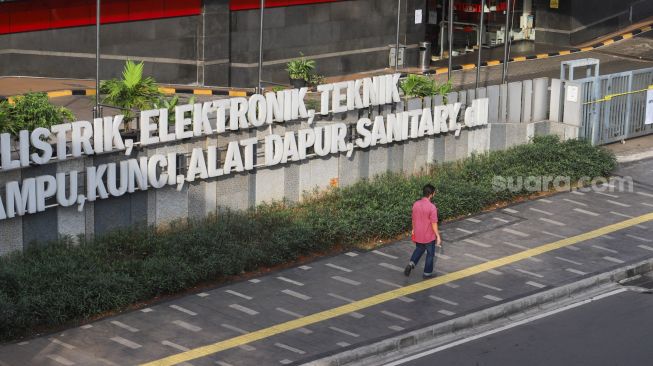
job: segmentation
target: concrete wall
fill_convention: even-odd
[[[507,88],[491,87],[452,93],[447,96],[448,103],[457,101],[466,104],[479,97],[488,97],[490,102],[490,121],[488,125],[463,130],[459,136],[449,133],[365,149],[356,149],[350,158],[344,154],[306,160],[224,177],[185,184],[181,191],[168,187],[87,203],[81,213],[74,207],[54,207],[40,213],[0,221],[0,255],[52,240],[65,235],[90,237],[100,235],[116,228],[142,224],[163,225],[175,220],[204,217],[210,213],[224,208],[243,209],[271,200],[287,199],[293,201],[299,200],[304,192],[325,188],[335,183],[344,186],[390,171],[411,174],[418,172],[429,164],[463,159],[471,154],[504,149],[526,142],[535,135],[552,133],[568,138],[577,137],[579,121],[549,121],[548,105],[554,108],[580,109],[580,104],[559,106],[559,100],[548,95],[550,84],[556,96],[564,85],[558,81],[552,83],[546,78],[508,84]],[[0,194],[4,194],[4,184],[9,181],[74,169],[81,170],[85,167],[125,159],[123,152],[83,158],[7,172],[0,172]],[[259,130],[243,131],[148,148],[139,153],[147,155],[170,152],[189,153],[195,147],[204,147],[208,144],[224,146],[227,142],[257,136],[260,140],[268,133],[266,127]],[[405,100],[393,106],[377,107],[330,116],[316,121],[317,125],[343,121],[353,124],[362,116],[372,117],[396,111],[416,109],[443,104],[443,97]],[[301,121],[274,126],[274,133],[280,134],[307,126]]]
[[[389,44],[395,44],[396,38],[397,0],[352,0],[327,3],[271,8],[265,10],[264,20],[263,65],[263,80],[279,83],[289,83],[285,68],[288,61],[303,54],[317,61],[317,72],[328,76],[345,74],[384,68],[388,66]],[[231,12],[231,67],[230,71],[232,86],[253,87],[257,82],[260,11],[256,10]],[[424,25],[416,25],[410,19],[416,8],[425,9],[425,0],[410,0],[402,2],[401,42],[412,46],[409,50],[407,61],[409,65],[417,65],[417,42],[422,41],[424,36]]]
[[[550,8],[550,0],[534,0],[536,31],[536,42],[541,43],[568,45],[575,45],[588,42],[594,39],[613,32],[653,15],[653,5],[652,1],[630,0],[619,1],[607,0],[600,1],[590,0],[559,1],[559,9]]]

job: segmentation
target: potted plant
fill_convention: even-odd
[[[308,82],[311,81],[311,73],[315,68],[316,64],[314,60],[306,59],[303,55],[299,59],[295,59],[288,62],[286,70],[289,76],[291,85],[295,88],[299,88],[307,86]]]

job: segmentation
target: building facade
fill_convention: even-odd
[[[254,87],[258,81],[260,0],[101,0],[101,79],[118,76],[126,59],[145,61],[147,73],[163,83],[215,86]],[[396,43],[398,5],[400,2],[399,27],[400,42],[406,46],[405,66],[416,66],[419,41],[432,41],[435,54],[439,52],[439,23],[446,17],[448,0],[266,0],[263,37],[263,81],[275,83],[289,83],[285,68],[288,61],[303,54],[317,61],[317,72],[329,76],[381,69],[389,66],[389,46]],[[95,78],[95,0],[0,0],[0,76],[30,76],[68,78]],[[638,0],[615,1],[611,0],[516,0],[512,5],[516,14],[513,18],[513,35],[520,32],[536,42],[570,45],[585,42],[653,14],[653,2]],[[474,22],[480,12],[480,0],[455,0],[455,21]],[[506,0],[487,0],[488,25],[499,27],[505,20]],[[459,32],[467,32],[474,27],[462,26]],[[523,27],[532,27],[535,36],[525,31]],[[468,43],[475,37],[464,34]]]

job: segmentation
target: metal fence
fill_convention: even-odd
[[[582,109],[582,122],[580,132],[580,137],[591,139],[593,144],[605,144],[639,136],[653,133],[653,125],[645,125],[646,91],[653,83],[653,68],[643,69],[574,80],[581,83]]]

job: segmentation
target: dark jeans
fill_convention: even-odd
[[[432,276],[434,268],[435,245],[435,241],[432,242],[424,244],[420,243],[416,243],[416,247],[411,257],[410,262],[414,267],[418,263],[422,256],[425,250],[427,253],[426,258],[426,262],[424,268],[424,276]]]

